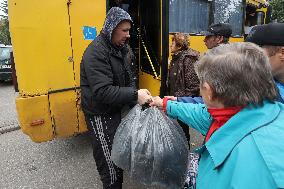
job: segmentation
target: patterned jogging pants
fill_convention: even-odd
[[[90,132],[92,137],[93,149],[93,155],[96,162],[97,169],[100,175],[103,186],[104,189],[121,189],[123,180],[123,171],[115,165],[111,160],[111,152],[113,141],[114,136],[117,128],[121,120],[121,115],[117,113],[116,114],[106,115],[95,116],[85,115],[87,126]]]

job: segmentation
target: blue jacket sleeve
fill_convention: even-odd
[[[204,103],[202,97],[177,97],[177,101],[179,102],[190,103],[197,104],[199,103],[203,104]]]
[[[188,125],[200,132],[202,135],[206,135],[207,132],[211,124],[212,120],[212,118],[208,112],[206,106],[203,104],[181,103],[183,102],[170,101],[170,99],[167,103],[167,107],[166,108],[168,116],[169,116],[173,118],[178,119]]]

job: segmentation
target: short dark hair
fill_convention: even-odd
[[[197,63],[197,73],[199,77],[201,85],[206,82],[210,85],[213,91],[213,98],[217,99],[227,107],[232,106],[242,106],[250,104],[258,105],[263,103],[264,100],[268,100],[272,101],[277,99],[278,95],[278,90],[274,82],[268,58],[263,50],[259,47],[251,43],[243,43],[223,44],[208,51]]]
[[[282,46],[275,46],[265,45],[261,47],[264,48],[268,51],[267,52],[269,57],[273,56],[281,50]]]

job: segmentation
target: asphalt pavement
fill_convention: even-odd
[[[19,129],[19,125],[18,123],[15,105],[15,99],[18,94],[18,93],[15,92],[13,87],[12,82],[0,82],[0,134],[8,132]]]
[[[49,142],[41,143],[34,143],[25,135],[19,130],[0,135],[0,176],[0,189],[69,189],[73,188],[80,189],[102,189],[102,184],[93,159],[90,137],[86,134],[82,134],[78,136],[64,139],[57,139]],[[146,187],[134,182],[124,173],[124,178],[123,189],[159,189],[156,187]]]

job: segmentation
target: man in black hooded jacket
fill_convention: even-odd
[[[104,189],[122,189],[123,175],[122,170],[114,165],[110,158],[113,139],[117,128],[121,120],[121,113],[126,106],[132,106],[137,103],[143,104],[151,99],[149,91],[145,89],[136,90],[135,85],[134,77],[131,72],[129,60],[127,57],[130,49],[126,46],[130,36],[129,31],[131,27],[132,20],[128,13],[117,7],[113,7],[109,11],[106,17],[102,32],[97,37],[87,48],[84,53],[81,64],[81,89],[82,107],[88,128],[92,134],[93,140],[93,153],[99,174],[100,174]]]

